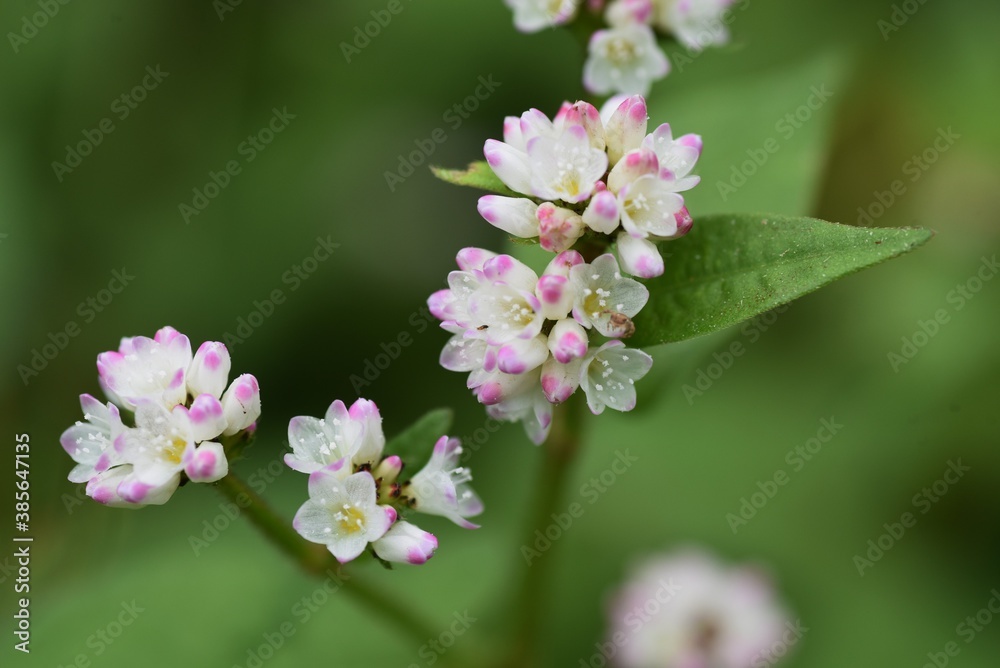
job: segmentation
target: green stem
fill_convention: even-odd
[[[340,572],[341,566],[323,546],[308,542],[297,533],[288,522],[277,513],[258,495],[234,474],[230,473],[218,482],[216,486],[223,494],[239,506],[257,528],[285,553],[296,561],[301,568],[311,575],[318,577],[326,576],[328,571]],[[377,615],[390,620],[419,644],[438,636],[439,632],[428,626],[414,613],[390,595],[358,580],[357,576],[341,574],[343,581],[342,590]]]
[[[533,545],[537,530],[543,530],[552,521],[551,516],[558,511],[575,457],[580,445],[581,401],[576,397],[554,411],[552,431],[543,447],[544,457],[537,487],[539,491],[526,528],[523,545]],[[525,571],[514,604],[513,617],[517,620],[510,655],[504,666],[524,668],[538,664],[538,640],[541,622],[544,618],[548,576],[554,559],[551,549],[535,558]]]

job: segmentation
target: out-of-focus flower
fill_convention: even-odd
[[[685,550],[654,557],[640,564],[615,596],[609,608],[608,636],[617,639],[614,663],[622,668],[647,668],[654,666],[713,668],[746,668],[772,658],[769,650],[794,628],[768,579],[760,572],[750,567],[725,565],[709,554],[694,550]]]

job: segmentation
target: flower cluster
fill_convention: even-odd
[[[735,0],[586,0],[586,10],[595,15],[602,15],[607,27],[594,32],[590,39],[584,73],[584,84],[590,92],[597,94],[647,94],[652,82],[667,76],[671,65],[657,42],[657,32],[671,36],[691,52],[698,52],[707,47],[725,44],[730,39],[724,16]],[[504,0],[514,12],[514,24],[521,32],[536,32],[549,27],[565,24],[576,18],[584,0]]]
[[[626,348],[619,339],[634,333],[633,318],[647,302],[648,292],[640,282],[622,276],[614,255],[604,254],[588,264],[577,251],[564,251],[553,259],[541,276],[516,259],[477,248],[465,248],[457,255],[458,270],[449,275],[449,288],[434,293],[428,300],[430,311],[453,336],[445,346],[440,357],[441,366],[452,371],[469,372],[468,386],[494,419],[523,422],[529,438],[538,445],[546,439],[551,425],[552,405],[564,402],[581,386],[593,413],[601,413],[607,407],[624,412],[632,409],[636,402],[634,383],[647,373],[653,361],[645,352]],[[612,339],[602,345],[592,346],[588,332]]]
[[[696,186],[701,178],[690,174],[700,156],[703,140],[693,133],[674,138],[669,124],[663,124],[647,135],[647,106],[642,96],[611,99],[602,112],[587,102],[565,103],[552,121],[535,108],[504,122],[504,141],[488,140],[483,151],[492,171],[508,188],[526,197],[485,196],[479,200],[479,212],[489,223],[519,238],[537,238],[542,248],[557,253],[570,249],[580,240],[604,247],[615,242],[621,267],[627,273],[648,279],[662,274],[665,265],[655,242],[683,236],[693,225],[681,193]]]
[[[309,474],[308,485],[309,498],[297,512],[293,524],[297,532],[311,542],[325,545],[340,562],[345,563],[361,555],[369,544],[377,557],[385,561],[422,564],[433,556],[438,544],[435,536],[400,518],[400,514],[409,510],[446,517],[464,528],[478,528],[466,519],[482,513],[483,504],[470,486],[471,476],[468,469],[459,465],[463,451],[458,440],[442,436],[435,445],[430,460],[422,470],[406,481],[400,477],[404,464],[399,455],[383,456],[385,439],[377,406],[371,401],[359,399],[348,409],[342,401],[334,401],[323,418],[295,417],[289,422],[288,437],[292,452],[285,455],[285,462],[291,469]]]
[[[232,362],[224,343],[204,342],[193,356],[189,338],[170,327],[163,327],[151,338],[139,336],[122,339],[118,350],[99,354],[97,362],[100,383],[110,402],[106,404],[86,393],[80,397],[85,421],[76,423],[61,435],[61,445],[78,464],[69,475],[70,482],[87,483],[87,495],[108,506],[135,507],[164,504],[184,479],[194,482],[215,482],[229,473],[224,442],[236,442],[254,433],[261,410],[259,387],[253,375],[243,374],[227,385]]]
[[[649,666],[711,666],[721,668],[745,668],[752,665],[770,665],[775,658],[768,651],[777,644],[795,642],[787,635],[796,629],[777,600],[771,583],[760,573],[748,567],[727,567],[711,555],[697,550],[685,550],[653,558],[638,568],[610,604],[608,635],[617,646],[615,663],[623,668],[645,668]]]

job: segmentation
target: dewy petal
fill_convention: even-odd
[[[664,261],[656,244],[646,239],[636,238],[623,231],[618,234],[616,239],[618,256],[623,271],[641,278],[652,278],[664,274]]]
[[[540,390],[534,394],[532,407],[522,419],[522,423],[529,439],[536,445],[541,445],[547,438],[551,428],[553,411],[552,407]]]
[[[607,190],[603,190],[594,195],[582,216],[582,221],[591,229],[602,234],[610,234],[618,228],[620,220],[617,198],[613,193]]]
[[[502,142],[490,139],[486,141],[484,148],[484,154],[492,170],[503,183],[516,192],[531,194],[531,168],[528,155]]]
[[[210,394],[217,399],[221,398],[227,384],[231,366],[231,361],[229,353],[225,345],[219,342],[205,342],[198,349],[189,367],[186,378],[188,393],[192,396],[197,396],[204,393]]]
[[[127,503],[118,493],[118,488],[122,481],[129,477],[132,473],[132,467],[127,465],[117,467],[93,477],[87,482],[86,494],[97,502],[110,507],[131,508],[139,508],[146,504]]]
[[[414,509],[420,512],[443,516],[465,528],[478,528],[475,524],[468,522],[465,518],[477,515],[483,511],[482,502],[468,484],[472,477],[466,468],[456,466],[459,462],[462,451],[460,441],[443,436],[436,443],[430,460],[424,468],[414,476],[406,486],[403,493],[411,499]]]
[[[361,426],[360,443],[352,459],[356,467],[367,463],[371,468],[376,466],[381,459],[385,444],[385,438],[382,427],[382,419],[375,403],[368,400],[358,398],[348,411],[352,420]]]
[[[459,251],[456,257],[457,264],[463,272],[481,271],[485,263],[489,260],[497,256],[497,254],[491,251],[479,248],[471,247],[466,247]]]
[[[109,455],[115,454],[110,444],[122,433],[123,429],[118,408],[113,404],[104,404],[88,394],[82,394],[79,399],[85,422],[78,422],[63,432],[60,438],[61,445],[77,464],[67,477],[71,482],[80,483],[86,482],[96,475],[98,471],[106,470],[112,462],[106,461]]]
[[[586,132],[592,147],[600,151],[605,151],[606,143],[603,123],[599,111],[590,103],[583,101],[579,101],[569,107],[565,116],[565,122],[581,125]]]
[[[679,42],[691,51],[697,52],[707,47],[725,44],[729,39],[729,31],[723,17],[725,12],[734,0],[686,0],[682,2],[666,2],[661,4],[655,18],[657,25],[663,29],[674,34]]]
[[[555,359],[560,363],[565,364],[585,356],[588,350],[588,343],[589,339],[585,329],[573,319],[565,318],[555,323],[547,339],[548,347]]]
[[[487,346],[485,340],[468,338],[462,333],[454,335],[445,345],[439,359],[441,366],[447,370],[461,372],[469,372],[482,366]]]
[[[649,296],[648,290],[639,282],[622,276],[618,264],[613,255],[605,254],[596,259],[592,264],[579,265],[571,270],[571,280],[576,288],[577,300],[573,310],[573,316],[580,324],[587,328],[593,327],[604,336],[619,337],[623,335],[621,316],[631,319],[645,306]]]
[[[233,435],[249,427],[257,421],[261,414],[261,400],[259,386],[255,377],[250,374],[243,374],[235,379],[223,395],[221,400],[224,410],[227,426],[222,434]]]
[[[490,345],[502,345],[517,338],[532,338],[540,333],[543,321],[540,311],[540,303],[533,293],[517,290],[503,283],[499,283],[479,289],[470,299],[469,304],[470,314],[479,327],[485,326],[483,333]]]
[[[586,394],[588,405],[594,414],[600,414],[606,407],[620,411],[631,411],[636,403],[636,392],[633,384],[647,374],[652,364],[652,358],[641,350],[627,349],[621,341],[610,341],[599,348],[592,351],[584,361],[580,370],[580,386]]]
[[[561,276],[567,278],[569,277],[571,268],[584,263],[584,258],[578,251],[569,250],[559,254],[551,261],[544,271],[543,275]]]
[[[222,404],[216,397],[207,393],[196,396],[189,409],[179,408],[186,411],[190,422],[192,439],[196,442],[207,441],[220,435],[227,426],[227,421]]]
[[[542,315],[547,319],[558,320],[565,317],[571,310],[575,301],[573,287],[568,278],[560,275],[545,274],[539,278],[534,292],[540,303]]]
[[[558,404],[567,400],[576,390],[579,386],[580,370],[582,363],[582,358],[576,358],[565,364],[552,357],[548,359],[542,367],[541,380],[541,386],[546,400],[553,404]]]
[[[538,205],[529,199],[504,197],[493,195],[481,197],[478,204],[478,211],[487,222],[513,236],[524,238],[538,237],[538,222],[536,215]]]
[[[180,478],[180,473],[175,473],[166,479],[154,484],[146,483],[134,471],[118,485],[116,492],[119,498],[126,503],[142,505],[162,505],[168,501],[179,486]]]
[[[695,166],[702,151],[702,140],[700,136],[693,134],[685,135],[674,141],[669,124],[662,124],[652,133],[643,140],[643,149],[655,152],[659,162],[659,175],[661,179],[672,182],[674,192],[680,192],[690,189],[701,180],[697,177],[687,177]]]
[[[633,236],[645,238],[650,235],[668,237],[677,232],[677,222],[675,216],[684,206],[684,199],[672,190],[670,183],[651,175],[647,175],[639,178],[624,188],[619,194],[618,200],[622,215],[622,227]]]
[[[386,561],[418,565],[426,563],[434,554],[438,546],[438,541],[434,535],[420,529],[414,525],[404,521],[397,521],[384,536],[373,543],[374,551],[379,558]]]
[[[159,330],[154,339],[139,336],[122,340],[119,351],[99,354],[97,364],[102,387],[106,388],[110,395],[121,401],[123,407],[133,411],[138,403],[149,400],[159,401],[166,409],[185,401],[187,394],[185,376],[193,358],[188,338],[170,327]]]
[[[609,4],[605,14],[605,19],[609,25],[614,26],[626,25],[632,23],[649,23],[653,13],[653,0],[615,0]]]
[[[527,340],[518,339],[501,347],[497,353],[497,362],[499,370],[504,373],[517,375],[522,374],[537,368],[543,363],[548,356],[548,350],[546,338],[543,334]]]
[[[560,200],[571,203],[583,202],[591,196],[597,183],[607,171],[608,159],[606,152],[593,147],[586,129],[580,125],[568,125],[556,138],[541,136],[531,139],[528,144],[528,154],[531,160],[532,172],[531,178],[532,192],[539,197],[550,200]]]
[[[228,463],[223,446],[219,443],[209,441],[202,443],[196,448],[192,457],[185,467],[185,473],[194,482],[210,483],[219,480],[227,475],[229,470]]]
[[[611,171],[608,178],[608,190],[617,194],[641,177],[649,175],[657,176],[659,172],[659,161],[654,151],[644,148],[640,148],[629,152],[617,163]]]
[[[612,98],[602,110],[602,117],[605,117],[605,133],[607,140],[607,148],[610,164],[614,165],[628,152],[639,148],[646,134],[648,119],[648,115],[646,103],[642,96],[634,95],[630,97]]]
[[[509,255],[498,255],[483,264],[483,274],[489,282],[501,282],[515,289],[523,291],[533,291],[538,277],[528,266]]]
[[[292,452],[285,455],[284,460],[289,467],[300,472],[311,473],[346,456],[332,440],[324,426],[324,421],[310,416],[299,416],[291,418],[288,428],[288,439]]]

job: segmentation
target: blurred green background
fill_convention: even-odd
[[[132,513],[80,502],[57,437],[78,418],[78,394],[99,392],[93,360],[121,338],[172,324],[197,341],[223,338],[277,288],[287,297],[233,352],[233,373],[253,372],[261,383],[264,405],[258,442],[238,469],[248,476],[281,457],[289,417],[321,413],[333,399],[358,396],[350,379],[403,331],[415,341],[360,394],[379,403],[390,436],[436,405],[457,408],[456,434],[480,445],[471,463],[487,509],[475,534],[433,517],[420,523],[440,536],[440,551],[427,566],[386,572],[368,562],[353,571],[426,611],[429,625],[446,630],[455,611],[479,618],[459,642],[471,648],[502,647],[503,604],[525,567],[520,551],[527,507],[539,485],[540,454],[513,425],[481,441],[485,414],[464,389],[463,378],[436,365],[445,336],[419,314],[427,295],[443,286],[457,249],[471,244],[499,248],[505,238],[475,214],[476,193],[437,183],[423,166],[391,191],[384,176],[439,127],[447,136],[427,162],[455,167],[480,157],[483,140],[500,135],[503,116],[581,96],[582,55],[568,32],[518,35],[501,0],[412,1],[348,64],[341,48],[385,1],[242,3],[220,17],[210,1],[68,3],[25,43],[0,48],[0,268],[4,334],[0,342],[6,490],[13,479],[13,434],[27,431],[32,442],[32,652],[29,658],[11,650],[12,575],[3,567],[4,666],[69,666],[80,653],[95,666],[243,666],[264,635],[291,619],[297,632],[263,665],[426,666],[414,643],[342,596],[334,596],[303,624],[291,609],[317,587],[240,520],[196,556],[188,540],[219,515],[222,498],[208,486],[187,486],[166,506]],[[949,641],[959,641],[961,667],[995,666],[1000,649],[1000,620],[965,644],[955,627],[982,608],[1000,583],[997,325],[1000,281],[990,281],[959,311],[947,297],[997,251],[1000,242],[999,5],[989,2],[930,0],[885,40],[877,24],[894,12],[888,1],[752,2],[735,13],[733,44],[686,61],[670,46],[675,71],[650,96],[652,122],[703,135],[702,184],[688,198],[692,213],[755,210],[810,215],[851,224],[900,178],[907,190],[873,225],[933,227],[937,238],[913,254],[853,276],[795,303],[776,319],[659,350],[634,414],[587,419],[587,441],[565,504],[580,500],[579,485],[609,467],[616,450],[628,447],[640,460],[541,559],[553,560],[543,634],[548,666],[577,666],[603,637],[605,597],[640,556],[690,542],[768,567],[790,608],[810,630],[786,666],[922,665]],[[972,469],[861,578],[852,560],[957,458]],[[735,535],[725,518],[780,467],[792,480]],[[725,202],[717,184],[771,136],[782,148]],[[886,358],[941,308],[952,318],[898,373]],[[233,159],[243,170],[188,224],[178,209]],[[115,129],[60,182],[51,166],[106,117]],[[784,458],[833,416],[845,428],[797,473]],[[81,331],[26,385],[18,369],[72,320]],[[264,492],[289,517],[306,497],[304,476],[285,471]],[[684,393],[735,339],[748,349],[706,392],[689,400]],[[268,124],[276,107],[296,116],[250,163],[238,147]],[[903,165],[949,128],[961,137],[914,181]],[[788,138],[776,126],[823,84],[834,94]],[[482,75],[501,84],[459,127],[443,115],[474,92]],[[148,66],[169,73],[124,119],[114,101],[140,83]],[[341,246],[297,287],[287,273],[314,252],[319,237]],[[123,269],[135,279],[98,313],[79,308]],[[109,646],[92,640],[134,600],[144,612]],[[19,32],[37,3],[15,0],[0,8],[2,32]]]

